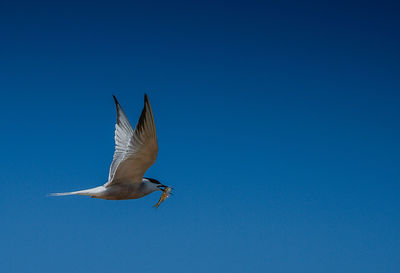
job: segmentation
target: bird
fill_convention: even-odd
[[[108,181],[104,185],[88,189],[69,192],[53,193],[49,195],[54,196],[81,195],[99,199],[112,200],[138,199],[156,191],[161,191],[163,192],[158,202],[155,206],[157,208],[170,195],[172,188],[163,184],[157,180],[153,178],[144,177],[145,173],[151,165],[155,163],[158,152],[158,145],[154,118],[148,95],[144,94],[144,107],[134,130],[116,97],[113,94],[117,115],[117,119],[115,127],[115,149],[112,162],[109,171]]]

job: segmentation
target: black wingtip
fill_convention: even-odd
[[[115,95],[112,95],[116,105],[120,104],[119,103]]]
[[[149,99],[147,94],[145,92],[144,97],[144,102],[147,103],[149,102]]]

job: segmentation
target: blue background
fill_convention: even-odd
[[[0,6],[0,116],[1,128],[0,267],[1,272],[363,272],[400,272],[400,184],[399,108],[400,99],[399,6],[393,2],[283,1],[272,2],[260,1],[159,1],[27,2],[2,0]],[[47,193],[83,189],[100,185],[106,182],[114,148],[115,109],[111,95],[116,94],[132,123],[136,123],[143,105],[144,92],[149,94],[156,120],[160,150],[158,160],[146,175],[176,188],[176,193],[157,210],[151,209],[160,196],[155,193],[139,200],[117,201],[96,200],[84,197],[46,198]]]

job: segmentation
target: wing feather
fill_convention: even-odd
[[[127,117],[115,96],[113,96],[115,101],[117,112],[117,122],[115,126],[115,150],[112,163],[110,167],[108,182],[104,186],[108,186],[119,183],[140,183],[144,174],[151,165],[156,161],[158,150],[155,122],[148,96],[145,93],[144,100],[144,107],[134,131]]]

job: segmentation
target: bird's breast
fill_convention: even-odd
[[[103,195],[98,197],[99,198],[110,200],[118,200],[133,199],[137,199],[145,196],[149,194],[155,190],[151,188],[142,182],[143,183],[126,184],[122,183],[118,184],[114,184],[108,187],[107,188]]]

